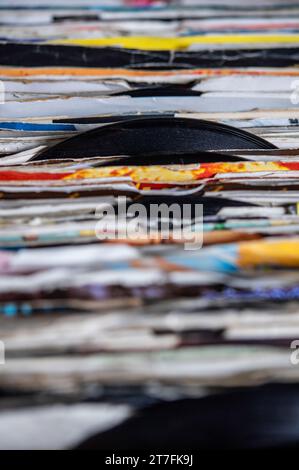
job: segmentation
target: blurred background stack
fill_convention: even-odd
[[[249,3],[231,0],[130,0],[0,0],[0,338],[5,350],[5,363],[0,365],[0,449],[172,449],[265,448],[297,447],[299,443],[299,211],[299,9],[298,1],[253,0]],[[148,210],[155,204],[192,208],[186,231],[178,238],[183,221],[172,216],[170,233],[166,237],[163,213],[144,219],[132,239],[124,229],[136,219],[136,202]],[[114,237],[106,238],[98,216],[113,208],[119,211],[120,196],[127,212]],[[113,217],[107,217],[105,231],[114,232]],[[202,218],[195,206],[202,205]]]

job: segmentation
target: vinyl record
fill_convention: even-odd
[[[97,128],[69,139],[44,151],[33,158],[33,160],[43,160],[67,158],[75,159],[97,157],[120,156],[132,156],[132,165],[135,165],[135,157],[149,157],[147,164],[157,164],[170,163],[162,158],[166,157],[172,157],[171,163],[179,163],[181,159],[176,160],[175,156],[188,155],[212,150],[231,149],[275,149],[273,145],[266,141],[247,132],[222,124],[201,120],[181,118],[157,117],[153,118],[144,118],[128,120]],[[197,162],[206,161],[198,155]],[[221,161],[229,161],[229,157],[227,156]],[[218,157],[212,161],[219,161]]]

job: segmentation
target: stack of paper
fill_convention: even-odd
[[[0,368],[1,412],[15,423],[26,415],[27,407],[43,405],[42,413],[55,404],[58,420],[62,404],[73,403],[68,419],[77,418],[84,400],[83,421],[86,435],[100,430],[94,423],[92,407],[112,425],[129,416],[148,395],[164,399],[171,388],[171,398],[201,396],[232,387],[249,387],[274,382],[298,383],[299,309],[299,10],[298,1],[252,0],[248,6],[230,0],[133,1],[113,0],[2,0],[0,9],[0,320],[5,362]],[[59,447],[69,447],[83,437],[80,433],[72,439],[38,444]],[[3,447],[23,447],[13,435],[11,442],[6,436]],[[113,402],[116,395],[123,405],[109,408],[100,401]]]

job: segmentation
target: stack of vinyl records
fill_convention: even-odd
[[[1,0],[0,7],[0,449],[82,449],[251,448],[299,446],[299,3],[295,0],[252,0],[248,4],[233,0],[71,0]]]

